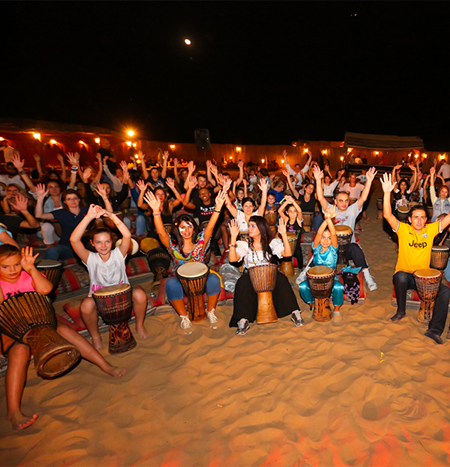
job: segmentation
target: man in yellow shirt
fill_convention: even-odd
[[[450,214],[446,215],[441,221],[427,224],[427,211],[423,206],[417,205],[411,209],[409,220],[411,225],[399,221],[392,213],[390,201],[390,195],[396,184],[392,182],[390,174],[384,174],[381,180],[384,193],[383,208],[383,214],[393,230],[397,233],[399,246],[398,258],[393,279],[397,301],[397,313],[390,318],[394,323],[405,317],[406,301],[406,294],[408,289],[416,289],[415,280],[413,274],[416,270],[430,267],[431,253],[434,238],[450,224]],[[425,334],[437,343],[442,344],[441,335],[445,326],[450,296],[450,289],[441,283],[435,303],[432,318],[429,324],[429,328]]]

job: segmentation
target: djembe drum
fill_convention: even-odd
[[[238,238],[241,241],[248,242],[249,235],[248,232],[240,232]]]
[[[449,247],[437,245],[432,247],[431,259],[430,264],[430,268],[441,270],[445,270],[448,261],[449,255],[449,251],[450,251]]]
[[[401,222],[408,223],[409,213],[410,215],[410,208],[406,206],[399,206],[397,210],[398,216],[398,220]]]
[[[64,373],[73,367],[80,359],[80,351],[56,332],[57,322],[55,312],[48,298],[36,292],[28,292],[16,295],[4,301],[0,306],[0,328],[1,332],[19,342],[30,346],[38,376],[45,378],[54,378]]]
[[[249,275],[253,288],[257,294],[258,299],[257,324],[266,324],[276,322],[278,318],[273,302],[273,298],[272,293],[275,287],[276,283],[277,266],[274,264],[265,264],[253,267],[248,269]]]
[[[314,217],[314,213],[312,212],[303,212],[303,227],[305,231],[306,232],[310,232],[312,228],[312,222]]]
[[[332,313],[330,305],[330,298],[334,284],[335,272],[332,268],[324,266],[315,266],[308,270],[306,274],[308,282],[310,287],[311,293],[315,300],[313,315],[313,320],[320,322],[326,322],[332,320]]]
[[[335,227],[338,243],[338,255],[337,264],[344,265],[348,263],[347,258],[347,254],[352,238],[353,234],[353,230],[349,226],[341,225],[336,225]]]
[[[421,301],[421,306],[417,318],[419,322],[427,324],[431,320],[433,312],[434,302],[437,296],[442,278],[443,272],[436,269],[428,268],[424,269],[421,269],[414,272],[414,276],[416,284],[417,292]]]
[[[147,256],[148,263],[151,270],[154,275],[154,282],[160,281],[164,278],[168,277],[168,272],[170,265],[171,261],[171,257],[164,248],[158,247],[148,251]]]
[[[378,212],[378,217],[376,218],[381,219],[383,216],[383,198],[378,198],[376,201]]]
[[[291,276],[294,275],[294,269],[292,260],[293,254],[295,250],[298,238],[297,234],[293,232],[287,232],[288,239],[291,250],[291,256],[281,258],[280,263],[281,261],[280,268],[280,272],[287,276]]]
[[[180,283],[187,298],[187,312],[191,321],[200,321],[206,318],[205,302],[203,296],[206,289],[206,284],[210,271],[208,266],[203,263],[197,262],[189,262],[177,267],[176,276]]]
[[[36,269],[45,275],[48,280],[52,283],[53,287],[51,293],[55,292],[58,286],[63,274],[64,270],[63,264],[61,262],[53,260],[38,260],[35,265]]]
[[[275,234],[277,229],[276,227],[277,219],[278,215],[276,210],[271,210],[265,214],[264,217],[266,219],[273,234]]]
[[[106,324],[109,325],[109,353],[113,354],[126,352],[132,349],[136,346],[136,341],[131,332],[128,322],[131,316],[133,306],[132,297],[132,287],[128,284],[120,284],[118,285],[101,288],[95,291],[92,296],[97,307],[98,312]]]
[[[170,234],[171,234],[172,228],[172,223],[166,223],[165,225],[164,223],[164,228],[167,233]]]
[[[139,252],[140,248],[138,242],[134,239],[132,237],[127,253],[128,256],[133,256],[137,254]],[[117,249],[118,246],[119,248],[122,243],[122,239],[118,239],[115,245]]]

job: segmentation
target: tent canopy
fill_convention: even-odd
[[[346,132],[345,135],[345,146],[353,148],[386,151],[396,151],[420,150],[424,148],[423,140],[419,137],[415,136],[376,135],[370,134],[365,134]]]

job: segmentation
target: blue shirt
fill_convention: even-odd
[[[322,247],[320,244],[316,247],[313,247],[314,265],[317,266],[327,266],[335,269],[337,264],[337,256],[338,248],[331,245],[322,254]]]

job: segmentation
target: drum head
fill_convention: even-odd
[[[439,246],[434,246],[432,247],[432,251],[439,252],[449,252],[450,248],[446,246],[441,246],[437,245]]]
[[[127,252],[128,255],[132,256],[139,252],[139,246],[138,242],[134,239],[132,237],[130,246]],[[122,243],[122,239],[119,239],[116,243],[116,247],[120,247],[120,246]]]
[[[150,237],[143,239],[140,244],[140,249],[144,252],[146,253],[151,250],[160,247],[160,246],[159,242],[155,239]]]
[[[341,236],[351,234],[353,233],[353,231],[351,227],[344,225],[337,225],[335,226],[336,234],[337,236]]]
[[[119,285],[110,286],[99,289],[92,294],[97,297],[103,296],[114,295],[125,292],[126,292],[132,287],[128,284],[117,284]]]
[[[407,214],[410,210],[407,206],[400,206],[398,209],[399,212],[403,214]]]
[[[331,268],[326,266],[315,266],[313,267],[306,272],[310,276],[316,277],[327,276],[333,273],[335,271]]]
[[[179,266],[176,272],[179,276],[186,278],[193,278],[198,277],[203,275],[207,272],[209,268],[204,263],[196,262],[189,262]]]
[[[425,269],[420,269],[416,271],[415,271],[414,275],[418,277],[425,278],[432,278],[441,276],[443,272],[436,269],[430,268],[423,268]]]
[[[37,269],[55,269],[59,268],[63,266],[61,262],[54,260],[39,260],[35,265]]]

